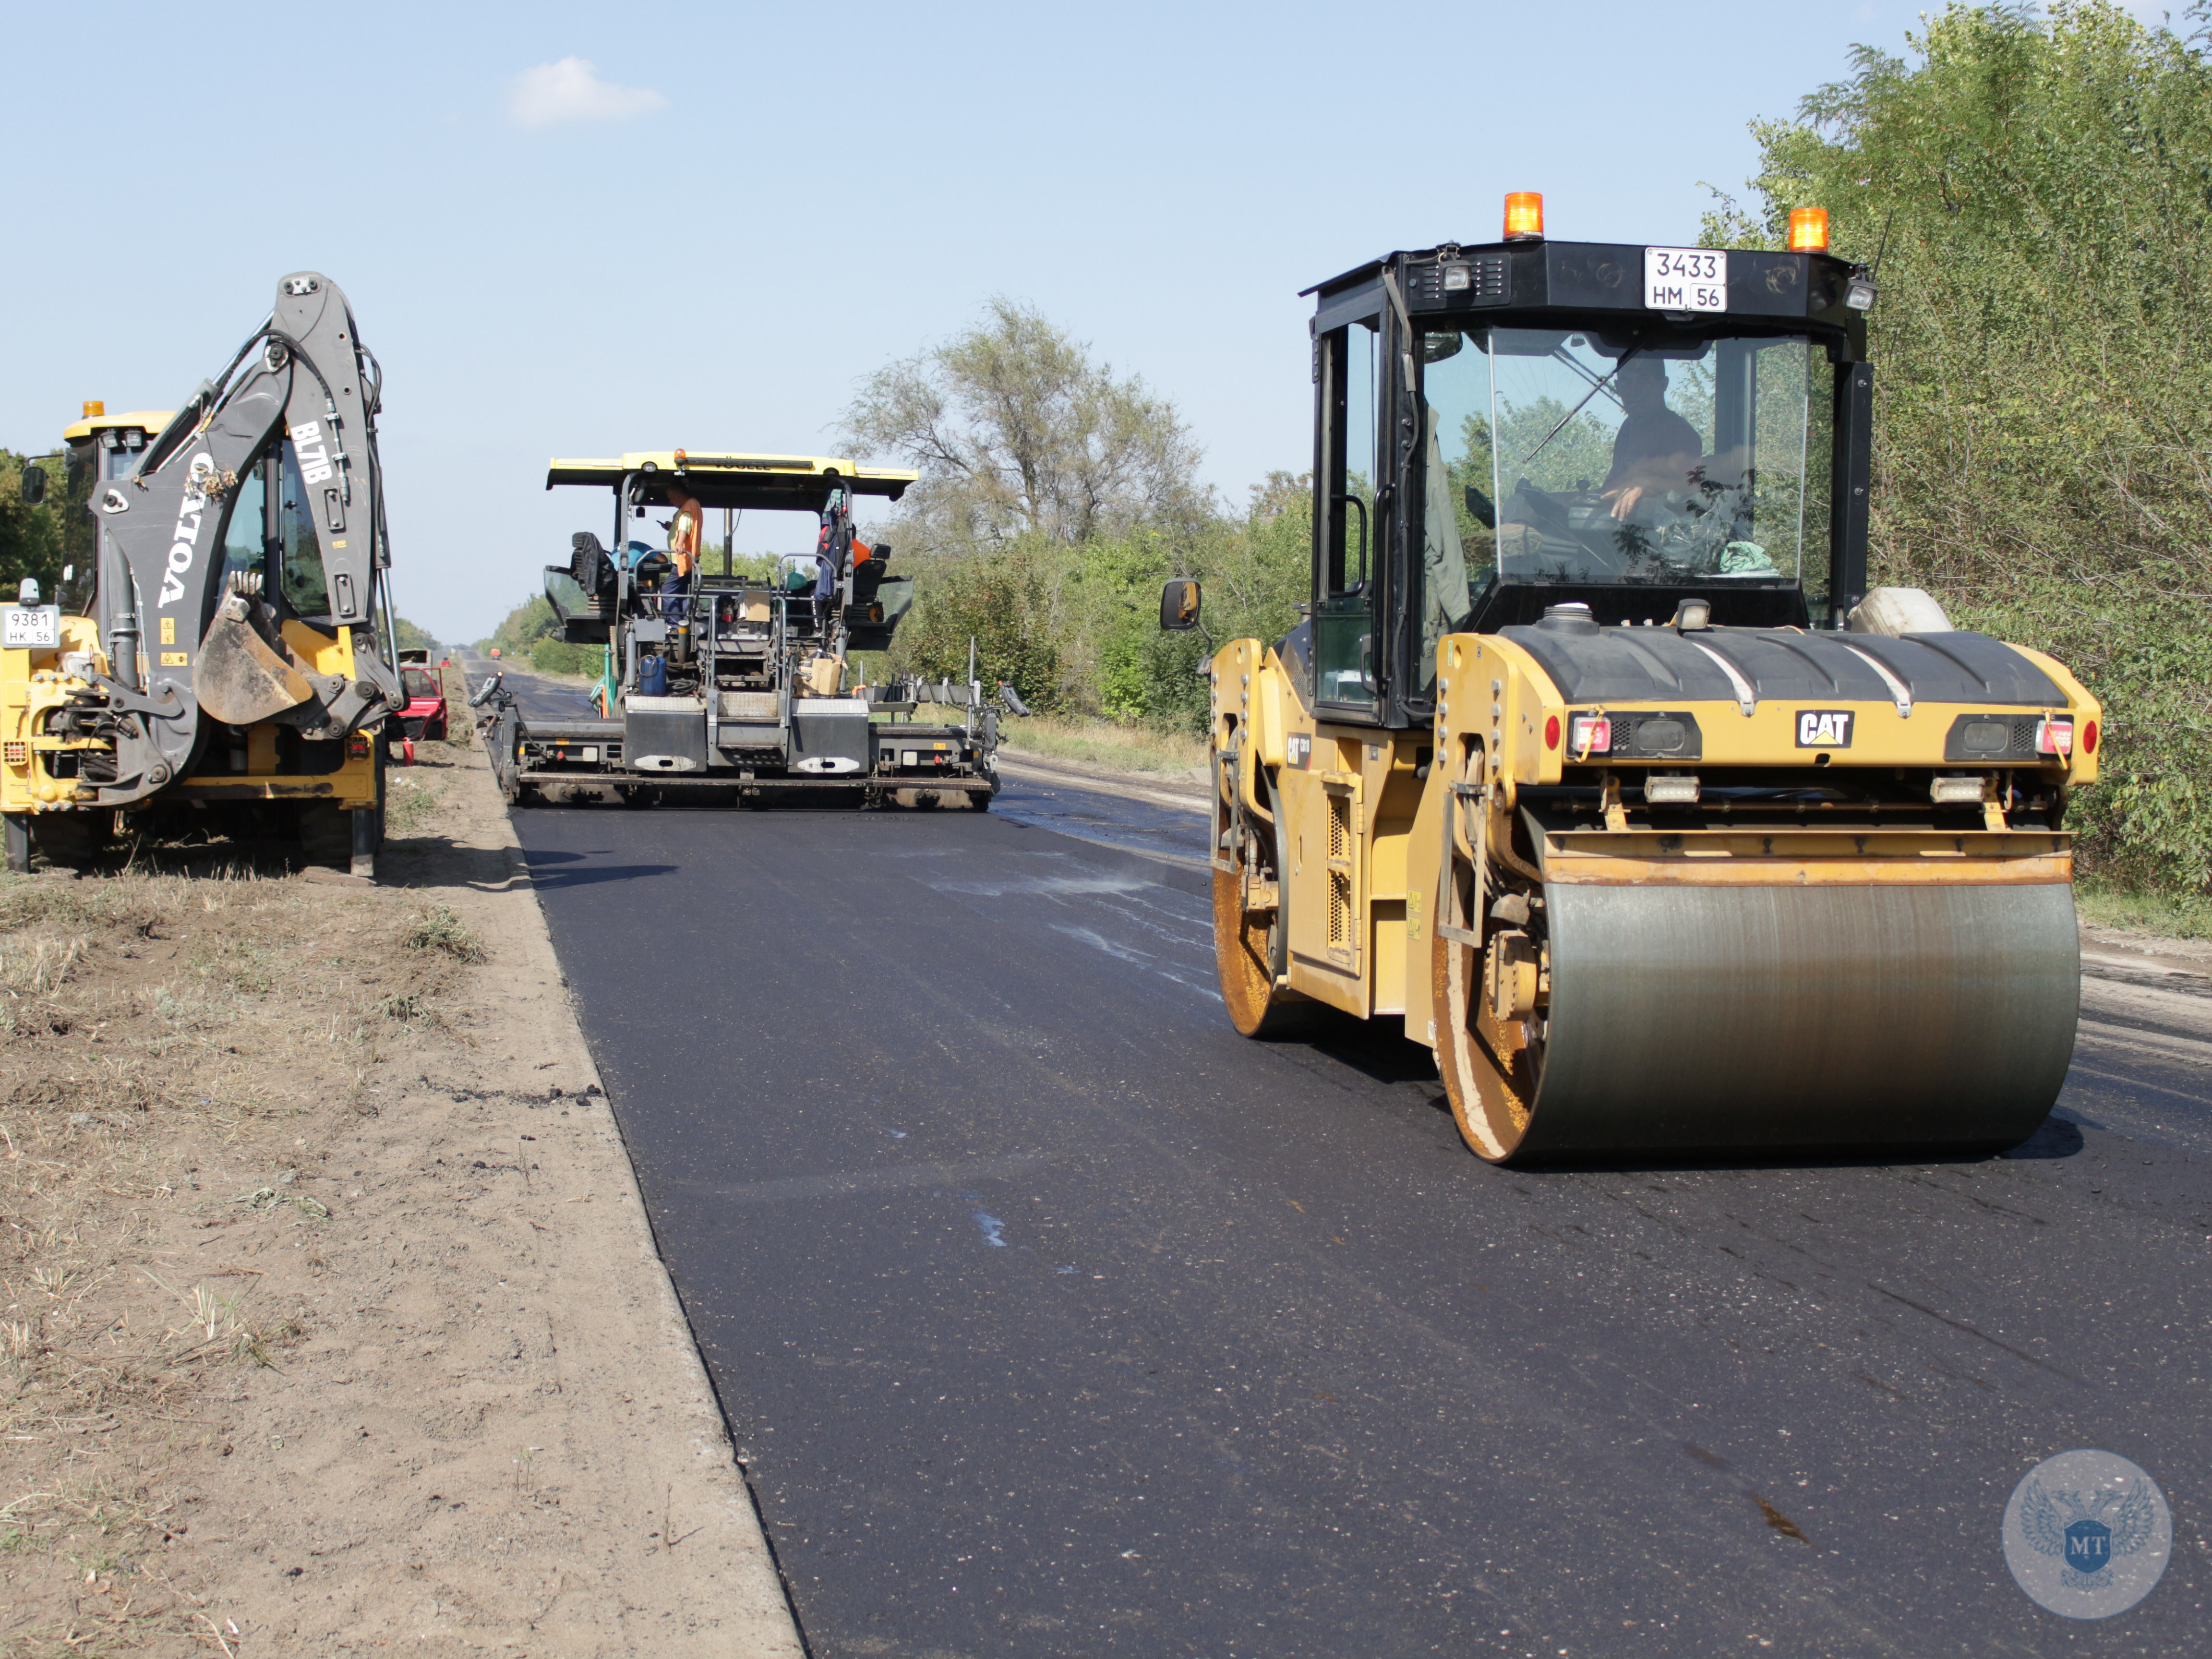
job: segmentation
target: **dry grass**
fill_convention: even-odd
[[[487,952],[479,940],[447,905],[434,905],[420,913],[402,941],[410,950],[440,951],[460,962],[472,963],[486,960]]]
[[[1208,745],[1203,738],[1163,733],[1085,716],[1043,716],[1005,720],[1001,726],[1001,746],[1012,759],[1025,755],[1131,773],[1177,774],[1206,767]]]
[[[406,839],[418,833],[434,819],[447,784],[425,767],[394,768],[386,774],[386,831],[388,839]]]
[[[243,1224],[317,1231],[334,1224],[330,1209],[298,1184],[320,1165],[320,1142],[363,1109],[362,1078],[395,1021],[437,1015],[464,963],[483,960],[483,948],[447,909],[410,908],[404,896],[229,871],[206,877],[141,873],[0,878],[0,1650],[14,1653],[170,1650],[198,1628],[191,1600],[160,1582],[161,1550],[188,1527],[194,1468],[229,1449],[210,1443],[207,1404],[230,1397],[260,1367],[279,1367],[314,1323],[309,1309],[260,1294],[261,1278],[204,1249]]]
[[[2083,920],[2094,925],[2182,939],[2212,939],[2212,896],[2179,897],[2131,890],[2093,876],[2078,878],[2075,887],[2076,907]]]

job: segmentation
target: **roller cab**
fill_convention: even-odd
[[[1215,932],[1224,997],[1232,1023],[1255,1037],[1292,1031],[1330,1011],[1403,1019],[1407,1037],[1431,1048],[1464,1139],[1493,1161],[1699,1151],[1795,1154],[1875,1146],[1998,1148],[2032,1134],[2054,1102],[2072,1053],[2079,983],[2068,793],[2095,776],[2100,708],[2059,663],[1951,625],[1927,595],[1864,586],[1872,370],[1863,347],[1870,276],[1818,247],[1742,252],[1559,243],[1528,233],[1497,243],[1395,253],[1314,289],[1314,585],[1303,621],[1279,641],[1231,641],[1212,661]],[[1162,625],[1196,625],[1196,584],[1172,583]]]

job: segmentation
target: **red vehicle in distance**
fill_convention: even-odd
[[[427,650],[403,651],[399,653],[401,678],[408,699],[400,714],[401,728],[408,738],[443,741],[447,735],[448,711],[441,676],[429,669]]]

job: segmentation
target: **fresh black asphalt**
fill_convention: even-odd
[[[809,1644],[817,1656],[1974,1655],[2195,1652],[2204,1634],[2212,1112],[2197,1048],[2145,1024],[2144,1048],[2086,1047],[2060,1113],[2012,1157],[1952,1163],[1498,1171],[1461,1150],[1424,1051],[1376,1030],[1308,1045],[1248,1043],[1228,1029],[1214,992],[1203,873],[1185,865],[1197,827],[1097,796],[1011,784],[993,814],[584,805],[520,809],[514,818],[659,1237],[720,1396]],[[2036,1460],[2077,1445],[2122,1452],[2157,1476],[2174,1509],[2175,1555],[2163,1585],[2131,1613],[2092,1626],[2042,1613],[2009,1580],[1998,1546],[2005,1498]]]

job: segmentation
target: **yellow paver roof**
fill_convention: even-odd
[[[549,465],[546,486],[581,485],[613,489],[628,475],[638,476],[645,504],[665,504],[667,484],[679,482],[705,506],[711,507],[810,507],[817,510],[832,486],[841,483],[858,495],[897,499],[920,476],[912,470],[864,467],[847,459],[779,454],[674,450],[631,453],[615,459],[553,459]]]

